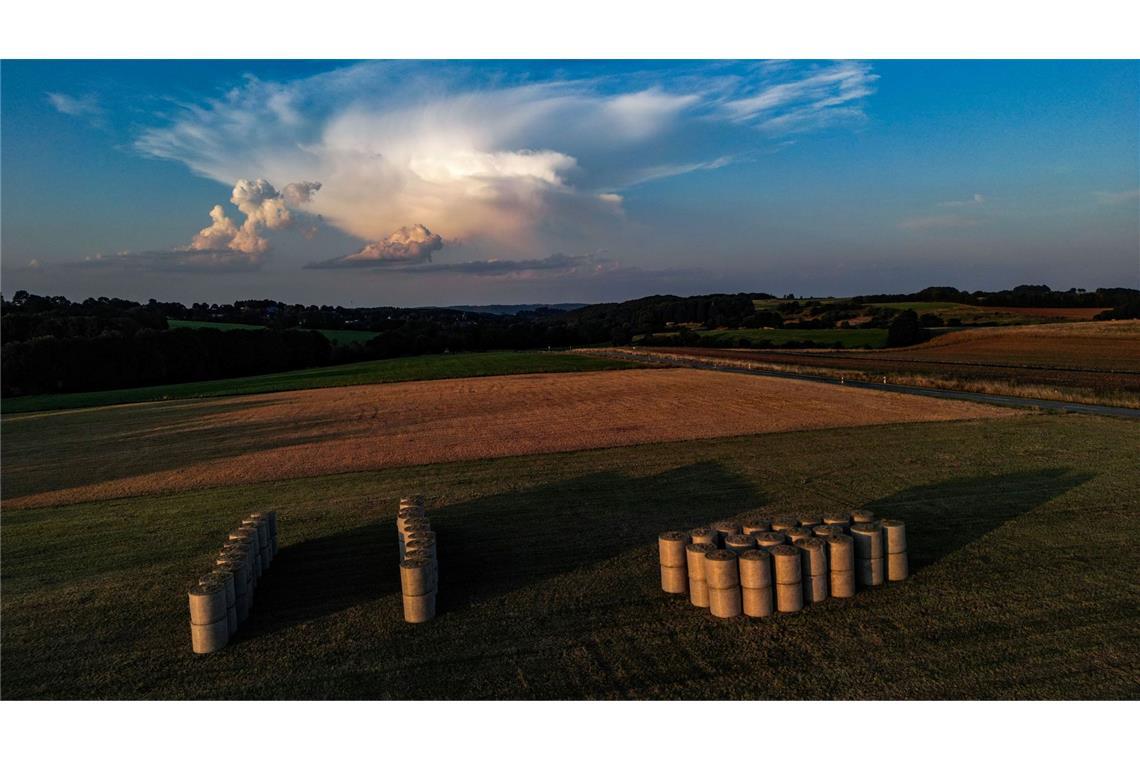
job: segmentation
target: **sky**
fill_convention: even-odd
[[[1140,287],[1140,61],[11,61],[0,64],[0,287],[8,298],[18,289],[77,298],[100,296],[221,303],[246,298],[363,306],[611,301],[660,293],[759,292],[824,296],[913,291],[931,285],[997,290],[1028,282],[1057,288]]]

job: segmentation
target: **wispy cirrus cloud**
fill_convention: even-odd
[[[86,94],[79,97],[57,92],[47,92],[45,94],[49,103],[59,112],[66,115],[86,119],[93,122],[101,121],[105,111],[94,94]]]
[[[229,184],[250,175],[275,181],[302,176],[322,184],[310,207],[333,227],[381,248],[390,236],[417,223],[449,240],[481,241],[508,256],[551,247],[546,230],[571,225],[581,229],[613,218],[630,188],[682,174],[719,169],[736,159],[703,146],[717,144],[725,130],[736,130],[742,143],[766,145],[783,135],[861,122],[863,101],[873,92],[876,77],[868,64],[846,62],[742,67],[742,73],[726,73],[722,64],[693,64],[686,72],[634,72],[621,76],[533,78],[483,75],[461,65],[368,62],[289,82],[267,82],[252,78],[213,99],[181,104],[139,135],[134,147],[144,155],[181,162],[197,173]]]
[[[810,67],[806,72],[785,62],[760,68],[772,78],[762,79],[755,85],[751,94],[725,99],[721,105],[723,111],[732,121],[752,125],[766,132],[782,134],[806,131],[846,123],[857,123],[866,119],[862,104],[874,91],[878,77],[868,63],[844,61]]]

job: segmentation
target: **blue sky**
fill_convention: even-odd
[[[664,292],[757,291],[833,294],[906,291],[934,284],[993,289],[1029,282],[1059,287],[1138,286],[1140,277],[1140,64],[1134,61],[605,62],[4,61],[2,68],[2,290],[215,302],[263,296],[298,302],[422,304],[611,300]]]

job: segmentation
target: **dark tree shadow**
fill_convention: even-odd
[[[908,552],[912,571],[919,570],[972,543],[1006,523],[1091,479],[1093,475],[1062,468],[1047,468],[991,476],[957,478],[909,488],[865,505],[879,517],[901,519],[907,522]]]
[[[428,510],[438,541],[440,586],[447,591],[438,596],[439,615],[614,556],[634,547],[652,545],[661,531],[689,528],[761,508],[765,503],[749,482],[713,462],[704,462],[638,478],[606,471],[522,491],[505,493]],[[400,591],[394,516],[388,514],[374,523],[282,548],[257,590],[255,612],[238,637],[252,637],[334,613],[363,602]]]

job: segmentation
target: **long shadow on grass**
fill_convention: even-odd
[[[611,472],[593,474],[524,491],[500,494],[446,507],[432,517],[439,544],[440,584],[448,593],[439,595],[439,613],[463,608],[541,580],[600,562],[639,546],[653,544],[661,531],[690,528],[760,509],[766,502],[750,483],[714,462],[702,462],[639,478]]]
[[[1051,500],[1091,479],[1094,475],[1063,468],[1045,468],[984,477],[957,478],[909,488],[865,505],[879,517],[903,519],[907,524],[909,560],[912,570],[921,569],[970,544],[1009,521]]]
[[[547,578],[610,558],[634,547],[653,543],[660,531],[686,529],[761,508],[765,503],[749,482],[712,462],[703,462],[640,478],[607,471],[522,491],[503,493],[427,511],[437,534],[440,571],[439,615]],[[385,520],[281,549],[257,593],[254,617],[241,636],[255,636],[334,613],[374,598],[400,593],[395,527],[392,520]]]
[[[386,594],[398,593],[397,546],[394,525],[385,520],[281,548],[267,573],[263,575],[255,594],[255,603],[249,623],[238,634],[240,638],[253,637],[329,615]]]

